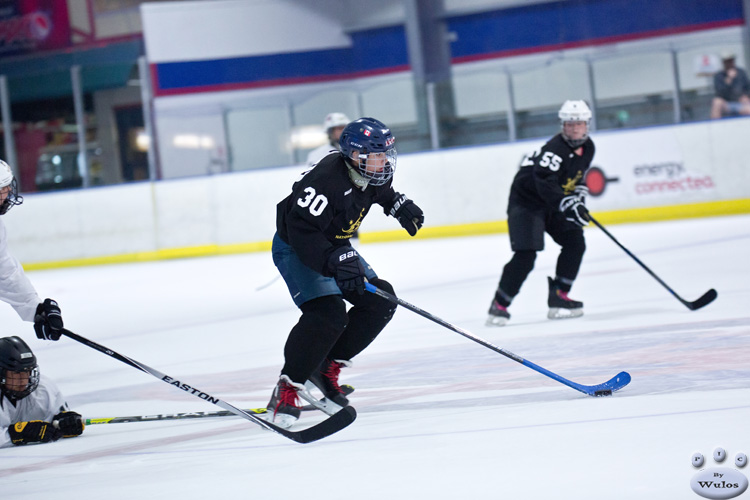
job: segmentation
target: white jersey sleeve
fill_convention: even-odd
[[[7,233],[4,223],[0,219],[0,300],[10,304],[24,321],[33,321],[36,308],[42,301],[28,278],[19,262],[10,253],[7,246]]]
[[[57,385],[51,380],[42,375],[38,387],[32,394],[18,401],[14,406],[6,396],[0,396],[0,448],[13,446],[8,429],[16,423],[34,420],[39,420],[50,422],[54,416],[62,411],[67,411],[68,407]]]

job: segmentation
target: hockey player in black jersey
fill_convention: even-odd
[[[412,237],[421,228],[424,218],[422,210],[411,200],[394,190],[391,184],[396,165],[395,139],[387,126],[374,118],[361,118],[348,124],[340,137],[341,152],[330,153],[293,185],[291,194],[277,205],[277,231],[273,238],[272,255],[295,303],[303,311],[299,321],[291,330],[284,348],[285,362],[268,406],[269,412],[277,425],[289,426],[300,416],[298,393],[306,383],[315,385],[322,391],[327,401],[345,407],[348,402],[338,383],[339,369],[351,365],[351,359],[370,344],[393,317],[395,306],[373,294],[365,293],[365,280],[390,293],[394,293],[391,285],[379,277],[351,245],[350,240],[374,203],[383,207],[385,214],[395,217]],[[347,311],[344,299],[353,306]]]
[[[567,296],[578,274],[585,249],[585,242],[582,228],[588,224],[585,196],[588,191],[584,183],[585,173],[591,164],[595,151],[594,142],[587,136],[592,113],[584,101],[569,100],[564,103],[558,113],[562,130],[531,156],[524,159],[511,187],[508,208],[508,226],[513,257],[505,266],[489,310],[487,326],[502,326],[510,319],[508,308],[534,266],[537,252],[544,249],[544,232],[548,233],[561,248],[557,262],[555,279],[548,278],[548,319],[578,317],[583,314],[583,304]]]

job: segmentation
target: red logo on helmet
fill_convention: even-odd
[[[366,129],[363,131],[364,135],[369,137],[371,134],[372,133],[368,130]]]

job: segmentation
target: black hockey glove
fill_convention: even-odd
[[[360,295],[364,294],[365,290],[365,270],[356,250],[349,246],[345,246],[337,249],[330,255],[328,262],[328,266],[331,273],[342,292],[356,291]]]
[[[389,212],[389,214],[398,220],[402,227],[406,229],[410,236],[415,236],[417,232],[422,226],[424,222],[424,218],[423,211],[411,200],[402,194],[396,193],[392,206]]]
[[[566,220],[572,222],[581,227],[587,226],[589,221],[588,212],[582,200],[582,196],[578,194],[573,194],[563,198],[560,203],[559,209],[563,214]]]
[[[589,188],[585,185],[577,185],[574,189],[574,194],[579,197],[580,201],[585,205],[585,197],[589,195]]]
[[[52,441],[57,441],[62,435],[61,431],[57,429],[50,423],[38,420],[24,422],[19,422],[8,428],[9,433],[11,440],[14,445],[22,445],[32,443],[46,443]]]
[[[53,426],[60,431],[65,438],[78,436],[82,434],[85,426],[81,415],[76,412],[70,411],[63,411],[53,417]]]
[[[38,338],[55,341],[59,340],[63,326],[63,322],[60,309],[56,301],[48,298],[41,303],[37,307],[34,319],[34,329]]]

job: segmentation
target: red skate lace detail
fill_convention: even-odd
[[[328,379],[334,389],[339,393],[343,394],[343,390],[341,388],[338,383],[338,379],[341,371],[342,364],[331,360],[326,369],[321,374]]]
[[[274,415],[277,413],[279,408],[283,406],[292,406],[296,408],[300,408],[298,396],[297,389],[290,385],[285,382],[281,382],[279,388],[279,393],[277,403],[274,409]]]

